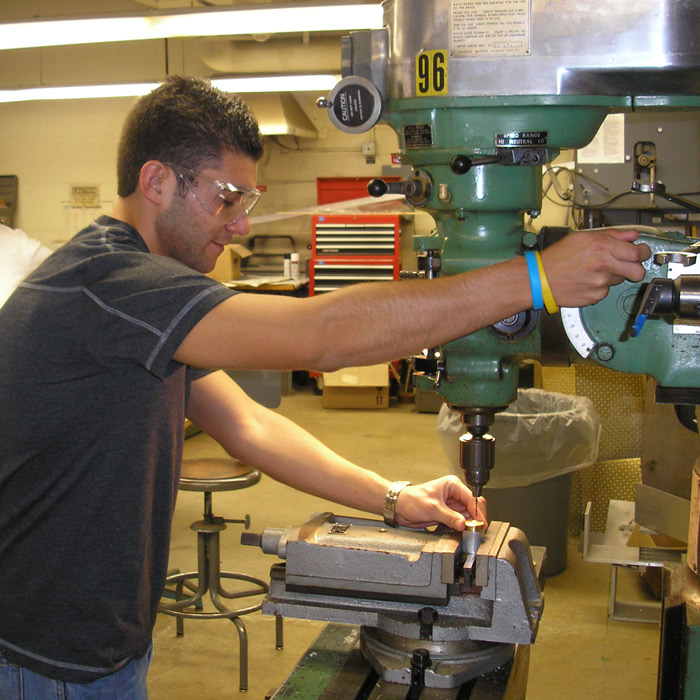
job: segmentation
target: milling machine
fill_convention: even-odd
[[[321,105],[338,128],[353,133],[365,131],[381,121],[390,125],[398,134],[401,162],[413,169],[402,183],[371,182],[370,194],[403,193],[411,204],[431,214],[436,224],[436,234],[415,239],[425,276],[454,274],[501,261],[550,242],[523,227],[523,213],[538,214],[542,205],[542,170],[564,149],[578,149],[590,143],[608,113],[651,109],[698,109],[700,105],[700,8],[696,3],[647,0],[629,5],[610,0],[587,1],[585,11],[573,11],[569,2],[542,0],[387,0],[384,4],[385,29],[353,33],[343,39],[343,78]],[[479,494],[488,481],[494,458],[494,442],[488,432],[496,414],[515,400],[520,362],[526,358],[569,362],[565,342],[551,342],[557,324],[540,312],[527,311],[427,353],[425,373],[417,379],[425,388],[436,388],[454,410],[461,412],[467,431],[462,442],[462,464],[468,484]],[[629,339],[643,288],[652,278],[673,277],[666,258],[658,255],[647,264],[648,278],[641,284],[622,284],[601,304],[582,310],[564,310],[561,317],[568,337],[580,355],[621,371],[650,373],[667,389],[698,387],[700,380],[689,375],[698,341],[692,332],[684,333],[665,316],[651,320],[642,342]],[[690,242],[647,230],[642,238],[656,253],[683,250]],[[657,312],[672,313],[661,305]]]
[[[591,141],[608,113],[652,109],[700,109],[700,4],[682,0],[588,1],[580,8],[565,0],[385,0],[383,29],[354,33],[342,40],[343,79],[320,103],[338,129],[358,134],[381,122],[391,125],[398,135],[401,162],[413,169],[402,183],[371,182],[369,194],[402,193],[411,204],[433,215],[436,233],[415,239],[422,276],[451,275],[499,262],[551,243],[523,226],[523,213],[538,214],[542,205],[542,170],[564,149],[580,149]],[[313,518],[294,532],[266,532],[250,543],[286,558],[286,569],[275,569],[265,611],[361,625],[361,647],[382,688],[331,695],[352,698],[524,698],[524,685],[513,670],[523,666],[513,651],[534,642],[543,601],[526,539],[506,523],[491,523],[480,545],[462,544],[456,533],[393,530],[376,521],[350,521],[327,514]],[[461,442],[461,461],[467,483],[479,495],[494,465],[495,444],[489,430],[495,415],[516,399],[519,366],[526,357],[562,365],[571,359],[566,336],[580,357],[619,371],[650,374],[658,381],[657,401],[700,404],[700,266],[695,245],[683,236],[645,229],[640,237],[653,251],[644,282],[618,284],[600,304],[580,309],[562,309],[561,322],[540,311],[526,311],[426,353],[417,381],[422,388],[435,388],[462,417],[467,431]],[[503,671],[502,684],[480,685],[496,669]]]

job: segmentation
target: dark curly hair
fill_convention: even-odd
[[[259,160],[263,155],[264,140],[253,113],[238,96],[222,92],[203,79],[183,76],[170,76],[156,89],[141,98],[130,112],[124,124],[119,145],[117,168],[119,197],[127,197],[135,191],[142,165],[150,160],[173,162],[195,171],[203,167],[215,167],[219,162],[224,149]]]

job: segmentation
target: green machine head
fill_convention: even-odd
[[[591,142],[608,113],[652,108],[700,109],[700,4],[649,0],[629,4],[611,0],[590,0],[585,13],[573,12],[567,2],[547,0],[512,0],[496,3],[483,0],[385,0],[383,29],[353,33],[342,41],[343,78],[326,99],[319,101],[337,127],[351,133],[365,132],[381,120],[397,132],[402,163],[413,169],[403,182],[372,181],[369,194],[402,193],[411,204],[431,214],[436,224],[436,234],[415,239],[425,276],[449,275],[493,264],[542,246],[542,240],[523,228],[523,213],[539,213],[542,205],[542,169],[564,149],[580,148]],[[543,313],[528,311],[428,352],[425,370],[416,380],[425,387],[435,387],[452,407],[461,412],[468,431],[462,442],[462,462],[468,482],[478,494],[488,480],[495,447],[488,431],[495,414],[516,399],[519,366],[525,358],[546,358],[550,348],[543,340]],[[620,285],[603,303],[585,309],[564,311],[564,325],[574,348],[584,357],[622,371],[649,373],[669,387],[699,387],[700,337],[692,332],[679,333],[669,304],[652,307],[642,334],[633,332],[645,289],[652,278],[670,277],[668,260],[658,255],[649,262],[645,283]],[[659,254],[687,249],[688,241],[647,233],[643,239]]]

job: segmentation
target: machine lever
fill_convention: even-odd
[[[547,161],[547,150],[543,148],[524,147],[518,148],[510,147],[506,148],[498,148],[495,156],[488,156],[473,157],[462,154],[455,156],[450,162],[450,170],[457,175],[463,175],[470,171],[473,167],[494,164],[505,166],[537,166],[544,165]]]
[[[428,172],[420,169],[414,169],[405,180],[394,182],[387,182],[379,178],[375,178],[370,181],[367,186],[367,190],[370,196],[375,197],[380,197],[386,194],[403,194],[409,202],[415,206],[419,207],[423,206],[427,202],[431,195],[433,190],[433,182],[432,178]]]
[[[666,188],[664,184],[659,182],[652,182],[648,184],[643,184],[635,180],[632,184],[631,189],[636,192],[647,193],[657,195],[666,200],[692,211],[700,212],[700,204],[679,196],[666,192]]]
[[[367,185],[367,189],[370,196],[375,197],[380,197],[386,194],[406,194],[406,188],[405,181],[391,182],[387,182],[379,178],[373,178]]]
[[[250,515],[246,514],[243,519],[231,519],[221,518],[224,523],[242,524],[247,531],[250,527]]]
[[[450,168],[452,172],[458,175],[466,174],[472,167],[481,165],[494,164],[498,164],[501,159],[497,156],[472,157],[461,154],[454,157],[450,162]]]

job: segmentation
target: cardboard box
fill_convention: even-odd
[[[441,407],[444,401],[443,397],[435,391],[428,390],[426,389],[416,388],[415,393],[415,408],[417,412],[426,413],[439,413]]]
[[[335,372],[323,374],[323,384],[322,407],[327,408],[376,409],[389,407],[389,373],[387,363],[372,366],[347,368]]]
[[[219,257],[213,270],[207,276],[221,282],[226,282],[241,278],[241,260],[252,255],[252,251],[240,244],[230,244],[224,248],[224,250]]]

